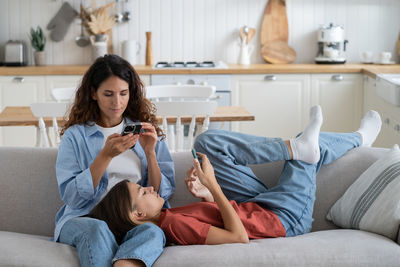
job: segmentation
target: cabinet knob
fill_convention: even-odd
[[[335,81],[342,81],[344,79],[343,75],[332,75],[332,78],[331,79]]]
[[[275,81],[276,80],[276,76],[274,75],[266,75],[264,78],[265,81]]]
[[[396,124],[394,127],[394,130],[398,132],[400,132],[400,124]]]
[[[13,80],[15,82],[23,83],[24,81],[24,77],[14,77]]]
[[[384,121],[385,124],[389,125],[390,123],[390,119],[388,118],[387,117]]]

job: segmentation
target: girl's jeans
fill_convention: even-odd
[[[238,202],[256,202],[273,211],[279,218],[286,231],[286,236],[294,236],[309,232],[313,221],[312,217],[316,188],[316,176],[321,166],[330,163],[355,147],[361,146],[362,138],[358,133],[320,133],[319,142],[321,157],[318,163],[310,164],[297,160],[290,160],[289,151],[284,141],[279,138],[270,138],[220,130],[209,130],[197,137],[194,147],[198,151],[207,155],[214,168],[216,177],[223,191],[228,199]],[[280,179],[276,186],[269,188],[254,175],[248,164],[260,164],[280,160],[286,160]]]
[[[77,248],[81,266],[84,267],[90,266],[97,267],[110,267],[117,259],[138,259],[143,261],[147,266],[151,266],[162,253],[165,242],[165,236],[162,230],[152,223],[147,223],[136,227],[129,231],[124,238],[119,247],[112,233],[105,222],[103,221],[88,217],[77,217],[66,222],[62,228],[59,239],[59,242],[73,246]]]

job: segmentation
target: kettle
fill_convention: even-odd
[[[9,66],[23,66],[27,65],[27,55],[26,44],[22,41],[17,41],[9,40],[5,45],[4,54],[5,56],[4,65]]]

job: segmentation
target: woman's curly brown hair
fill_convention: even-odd
[[[80,85],[76,92],[75,99],[70,111],[68,119],[61,131],[61,136],[70,127],[76,124],[86,124],[90,122],[95,123],[101,122],[101,117],[100,110],[96,101],[92,98],[92,94],[97,91],[101,83],[111,76],[116,76],[123,80],[129,84],[129,99],[127,107],[122,116],[126,117],[134,121],[149,122],[153,124],[156,130],[158,136],[166,137],[158,125],[155,106],[145,96],[144,86],[135,70],[127,61],[116,55],[105,55],[105,56],[97,58],[87,71],[83,77]]]

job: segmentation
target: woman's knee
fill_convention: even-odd
[[[215,139],[216,136],[220,135],[220,131],[218,130],[212,129],[206,131],[197,136],[194,144],[194,148],[198,151],[203,153],[207,151],[206,147],[212,143]]]
[[[165,235],[161,228],[152,223],[144,223],[146,224],[139,225],[127,232],[127,233],[124,238],[124,241],[133,238],[147,240],[151,240],[155,242],[159,242],[163,245],[165,245],[166,240]]]
[[[66,234],[74,239],[73,243],[77,243],[80,239],[87,238],[91,240],[97,240],[102,239],[103,242],[107,240],[114,242],[115,239],[106,222],[96,219],[88,217],[79,217],[69,220],[64,226],[62,232],[65,232],[61,235],[65,236]]]

